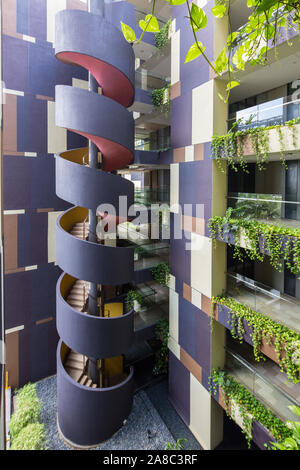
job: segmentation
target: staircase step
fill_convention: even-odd
[[[83,361],[81,364],[78,362],[70,359],[70,360],[68,359],[65,364],[66,367],[78,370],[83,370],[83,365],[84,367]]]
[[[66,370],[69,375],[77,382],[78,382],[78,381],[82,375],[82,371],[80,370],[75,369],[66,367]]]
[[[90,379],[89,378],[85,384],[87,387],[91,387],[93,384],[92,380]]]
[[[97,386],[96,384],[92,384],[91,387],[92,388],[94,389],[98,387]]]
[[[68,360],[74,361],[77,362],[81,362],[79,363],[83,364],[83,356],[80,354],[73,351],[71,351],[68,356]]]
[[[88,381],[89,380],[87,375],[83,374],[79,382],[81,385],[85,385]]]

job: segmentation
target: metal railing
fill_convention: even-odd
[[[260,372],[246,360],[241,356],[227,347],[226,352],[225,369],[234,379],[242,385],[256,398],[266,407],[272,410],[274,414],[284,421],[287,420],[295,420],[295,415],[287,408],[292,405],[300,406],[296,399],[287,393],[271,380],[272,376],[272,368],[265,369],[268,371],[268,375],[264,373],[262,367]],[[273,375],[276,376],[276,370]]]
[[[300,99],[294,99],[292,94],[289,96],[282,97],[241,110],[229,116],[228,123],[229,130],[231,129],[233,124],[238,121],[236,130],[245,130],[257,127],[264,127],[276,125],[281,125],[286,122],[300,117]]]

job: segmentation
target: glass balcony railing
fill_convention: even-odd
[[[254,310],[263,314],[269,317],[276,322],[280,323],[293,330],[300,333],[300,300],[282,294],[277,290],[239,274],[235,274],[227,273],[227,295],[231,297],[238,302],[248,306]]]
[[[234,122],[239,121],[236,130],[245,130],[257,127],[264,127],[283,124],[288,121],[300,117],[300,99],[293,99],[293,95],[289,96],[283,97],[241,110],[229,116],[228,123],[230,130]]]
[[[283,200],[282,194],[244,193],[232,193],[227,197],[228,203],[228,207],[232,207],[234,210],[232,214],[232,218],[241,218],[256,219],[263,223],[269,223],[283,225],[290,228],[300,228],[300,202],[296,201]],[[287,199],[292,198],[287,195]]]
[[[168,289],[161,286],[154,282],[138,285],[137,291],[140,295],[141,303],[134,301],[134,307],[135,313],[134,322],[135,330],[137,330],[153,325],[159,320],[168,318],[169,308]]]
[[[145,188],[141,189],[135,189],[135,204],[142,204],[148,206],[152,204],[163,203],[169,204],[170,200],[170,188],[167,186],[161,186],[156,189],[149,189]]]
[[[160,89],[167,86],[169,82],[162,77],[158,75],[154,75],[150,72],[148,70],[144,69],[140,66],[135,72],[135,87],[146,91],[152,91],[155,89]]]
[[[170,135],[166,135],[163,139],[158,142],[159,141],[154,141],[147,138],[136,138],[135,141],[135,150],[152,151],[157,152],[161,152],[166,151],[170,149]]]
[[[292,405],[299,406],[300,394],[299,386],[290,383],[286,385],[284,375],[280,372],[279,367],[269,360],[257,364],[251,359],[246,347],[241,355],[234,350],[227,348],[226,352],[225,367],[226,371],[239,383],[245,387],[251,394],[267,408],[271,409],[275,415],[283,421],[290,420],[295,420],[295,415],[287,408]]]

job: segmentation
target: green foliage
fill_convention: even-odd
[[[269,143],[269,130],[276,129],[279,140],[281,157],[282,164],[286,167],[285,158],[285,137],[283,133],[283,128],[286,127],[290,129],[292,133],[293,144],[296,149],[297,144],[296,139],[296,129],[295,125],[300,123],[300,117],[286,122],[282,125],[278,125],[263,127],[255,127],[243,130],[235,130],[242,120],[238,119],[231,130],[225,135],[213,135],[211,144],[212,150],[212,158],[215,158],[221,171],[224,172],[224,169],[221,164],[221,160],[226,158],[229,167],[237,172],[239,168],[247,172],[247,165],[244,154],[244,150],[247,138],[249,138],[253,150],[256,156],[256,161],[259,170],[264,170],[268,161],[270,148]],[[252,119],[250,117],[249,124]]]
[[[244,26],[237,31],[232,31],[231,20],[231,10],[232,0],[217,0],[211,10],[217,21],[222,21],[223,17],[228,16],[229,35],[224,44],[216,62],[212,62],[205,53],[206,45],[198,41],[197,32],[207,26],[207,16],[203,9],[193,2],[190,6],[189,0],[166,0],[171,6],[185,6],[188,11],[187,19],[190,25],[193,36],[193,41],[185,61],[188,62],[198,57],[203,57],[214,72],[226,85],[225,97],[218,92],[219,97],[227,104],[231,89],[239,85],[239,81],[233,76],[238,72],[245,69],[246,64],[257,65],[264,65],[268,63],[268,52],[275,47],[275,55],[277,45],[282,39],[286,41],[290,28],[299,31],[300,9],[299,0],[287,0],[283,1],[269,0],[247,0],[246,4],[249,9],[248,18]],[[158,25],[154,15],[156,0],[152,0],[152,13],[145,16],[145,20],[141,20],[139,24],[143,31],[139,39],[135,38],[134,32],[122,23],[122,30],[126,40],[138,44],[146,31],[156,34],[156,44],[159,49],[164,47],[168,39],[168,26],[166,25],[160,32],[156,32]],[[288,45],[292,46],[292,40],[287,40]],[[223,76],[226,71],[229,77]]]
[[[45,429],[44,424],[39,423],[37,422],[33,422],[24,427],[13,440],[10,450],[46,450],[46,446]]]
[[[212,238],[224,241],[229,233],[233,234],[234,240],[234,251],[233,256],[242,262],[248,256],[251,260],[264,261],[266,252],[271,265],[281,273],[283,266],[283,261],[292,274],[300,277],[300,230],[296,228],[291,228],[281,225],[270,224],[260,222],[254,219],[246,218],[232,218],[234,209],[229,208],[225,217],[215,216],[209,220],[208,225]],[[239,246],[242,234],[244,236],[247,249],[243,249]],[[262,242],[264,253],[261,249]]]
[[[189,50],[187,54],[185,59],[185,63],[192,61],[201,55],[205,51],[205,47],[203,45],[200,41],[198,41],[192,45]]]
[[[122,31],[125,39],[126,39],[127,42],[131,43],[135,41],[136,39],[135,33],[130,26],[126,25],[125,23],[121,22]]]
[[[161,346],[156,353],[155,358],[155,366],[153,372],[155,375],[164,374],[168,373],[168,354],[169,348],[168,350],[169,332],[169,323],[167,319],[162,319],[157,322],[156,327],[155,334],[156,332],[156,338],[161,341]]]
[[[253,353],[256,361],[260,361],[265,359],[260,350],[264,341],[275,349],[276,355],[281,371],[286,373],[289,379],[295,383],[300,383],[300,335],[293,330],[252,309],[248,306],[241,304],[230,297],[222,296],[212,298],[212,306],[214,312],[216,304],[224,305],[230,309],[230,317],[229,324],[231,328],[231,335],[236,339],[242,343],[245,332],[244,327],[245,320],[251,328],[250,334],[253,345]]]
[[[29,424],[39,421],[40,415],[40,409],[41,409],[36,392],[36,388],[34,384],[28,384],[22,389],[17,392],[17,409],[13,414],[11,418],[9,427],[10,431],[11,438],[14,439],[18,435],[21,430]]]
[[[287,427],[291,430],[292,434],[291,437],[289,437],[285,438],[282,442],[272,444],[272,450],[300,450],[300,421],[287,421],[286,423]],[[289,408],[295,415],[300,416],[300,407],[296,406],[289,406]]]
[[[175,443],[175,444],[168,442],[165,448],[165,450],[183,450],[185,442],[187,442],[187,439],[183,438],[178,438]]]
[[[169,39],[169,32],[171,24],[172,19],[170,18],[166,23],[160,30],[160,31],[155,34],[155,44],[158,49],[161,50],[164,48],[167,43]]]
[[[168,287],[170,278],[170,268],[168,263],[161,263],[156,266],[150,268],[151,272],[153,276],[154,280],[164,287]]]
[[[170,106],[170,85],[167,86],[159,89],[154,89],[152,92],[152,101],[154,106],[157,107],[165,106],[167,108],[171,107]]]
[[[20,449],[21,450],[36,450],[45,448],[45,442],[46,436],[44,428],[44,425],[39,423],[40,417],[41,407],[36,390],[36,385],[29,383],[16,392],[16,409],[11,418],[9,426],[10,434],[12,441],[11,449],[14,450]]]
[[[235,407],[237,405],[242,418],[243,430],[249,446],[252,438],[252,419],[261,423],[272,435],[277,442],[290,437],[292,433],[290,429],[269,409],[264,407],[244,386],[240,384],[224,370],[219,370],[213,369],[210,378],[210,390],[215,394],[217,391],[217,386],[221,388],[224,396],[226,412],[228,416],[234,420]]]

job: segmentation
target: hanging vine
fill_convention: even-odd
[[[233,208],[228,209],[225,217],[215,216],[209,220],[208,225],[212,239],[218,239],[234,246],[233,258],[243,262],[248,256],[251,260],[264,261],[266,255],[268,256],[270,263],[277,271],[281,272],[283,268],[283,262],[292,274],[300,277],[300,230],[296,228],[290,228],[285,226],[269,224],[260,222],[254,219],[246,218],[231,218]],[[242,236],[244,239],[246,248],[242,249],[240,245]],[[232,244],[228,236],[233,237]]]
[[[210,391],[216,394],[217,392],[217,387],[221,387],[224,397],[226,414],[234,420],[236,405],[238,408],[242,419],[243,427],[242,431],[244,432],[249,448],[252,438],[252,420],[259,421],[272,435],[279,442],[291,436],[293,432],[269,409],[264,407],[248,390],[225,371],[213,369],[209,379],[210,385]]]
[[[153,276],[154,280],[164,287],[168,287],[170,278],[170,268],[168,263],[161,263],[151,268],[150,269]]]
[[[237,130],[241,119],[235,122],[232,129],[226,135],[213,135],[211,145],[212,152],[211,157],[215,159],[221,171],[224,172],[221,160],[226,159],[228,166],[233,170],[237,172],[239,168],[247,172],[247,166],[244,151],[249,140],[253,152],[256,156],[256,161],[259,170],[265,170],[269,159],[270,147],[270,130],[275,129],[279,140],[281,160],[283,166],[287,169],[285,157],[286,157],[286,138],[283,128],[289,129],[291,134],[293,147],[296,149],[298,144],[297,139],[297,129],[295,126],[300,123],[300,118],[296,118],[286,122],[284,124],[264,127],[256,127],[244,130]]]

